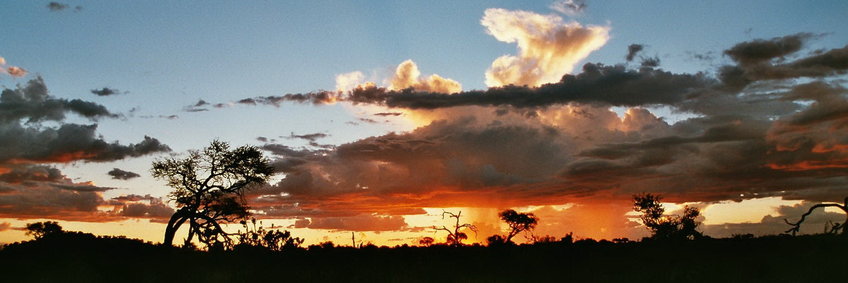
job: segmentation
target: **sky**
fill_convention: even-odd
[[[782,219],[797,217],[817,202],[841,202],[848,192],[848,93],[845,88],[848,61],[846,1],[572,1],[295,1],[0,1],[0,88],[0,243],[27,239],[20,227],[30,222],[53,220],[72,230],[161,241],[165,222],[173,211],[165,182],[151,177],[151,162],[207,146],[214,139],[261,148],[271,160],[277,174],[269,183],[246,194],[255,215],[267,225],[289,230],[311,243],[330,241],[346,244],[352,231],[363,241],[389,245],[417,243],[421,237],[445,238],[430,227],[448,225],[441,211],[463,212],[463,220],[481,229],[471,241],[484,242],[489,235],[506,232],[496,213],[509,207],[541,217],[535,235],[637,239],[649,235],[632,214],[632,195],[645,192],[663,195],[670,213],[687,205],[701,208],[704,234],[720,238],[737,234],[776,234],[789,229]],[[803,232],[820,232],[827,221],[845,219],[834,210],[815,214]]]

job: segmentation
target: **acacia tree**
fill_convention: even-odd
[[[446,241],[448,245],[453,246],[460,246],[462,245],[461,241],[468,238],[467,234],[460,230],[470,230],[477,233],[477,229],[475,225],[469,224],[468,223],[460,224],[461,210],[459,213],[455,214],[451,212],[443,211],[442,216],[443,220],[446,215],[451,218],[455,218],[455,224],[452,230],[445,226],[439,227],[434,226],[432,227],[438,231],[445,231],[449,233]]]
[[[228,143],[216,140],[202,150],[191,150],[185,159],[167,158],[153,162],[152,173],[154,177],[167,181],[167,185],[175,189],[169,195],[170,199],[175,202],[178,208],[167,223],[164,240],[164,245],[172,245],[175,234],[184,223],[189,223],[189,231],[184,243],[189,244],[195,236],[208,247],[219,246],[232,246],[232,241],[220,225],[245,218],[250,214],[242,195],[250,185],[262,183],[268,180],[273,173],[270,163],[258,148],[251,146],[242,146],[231,150]]]
[[[643,214],[639,217],[645,226],[652,231],[652,238],[669,240],[672,239],[696,239],[703,236],[696,228],[700,223],[696,222],[696,218],[700,216],[700,212],[697,208],[685,206],[683,215],[679,216],[675,215],[664,215],[665,211],[660,202],[662,197],[658,195],[648,194],[634,195],[634,210]]]
[[[846,221],[842,223],[835,223],[830,226],[827,232],[833,234],[839,234],[841,231],[841,235],[848,237],[848,227],[845,225],[848,224],[848,196],[844,200],[843,204],[831,203],[817,204],[811,207],[807,212],[802,215],[800,220],[794,223],[790,222],[786,219],[783,220],[788,224],[793,227],[785,232],[794,235],[800,230],[800,226],[813,211],[819,208],[834,207],[841,209],[846,215]]]
[[[44,238],[46,236],[61,234],[64,232],[62,227],[57,222],[53,221],[42,222],[30,223],[26,225],[26,230],[25,234],[29,236],[33,236],[36,240]]]
[[[530,231],[535,228],[538,223],[538,218],[532,213],[519,213],[512,209],[508,209],[498,213],[501,219],[508,224],[510,230],[506,236],[503,240],[506,243],[512,243],[511,239],[518,234],[525,231]]]

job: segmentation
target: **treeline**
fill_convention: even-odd
[[[403,245],[392,247],[367,245],[357,248],[327,243],[282,251],[245,246],[231,250],[205,251],[161,245],[128,238],[95,236],[87,233],[63,231],[44,235],[34,240],[6,245],[0,252],[0,266],[4,267],[4,282],[178,282],[246,282],[259,280],[288,281],[394,282],[473,281],[505,282],[526,281],[591,282],[604,281],[653,282],[729,282],[742,281],[769,282],[817,282],[843,279],[845,258],[848,253],[848,241],[838,235],[778,236],[755,237],[745,236],[722,239],[703,238],[685,241],[646,240],[642,241],[571,240],[567,237],[554,241],[544,241],[533,244],[488,246],[476,244],[457,247],[439,244],[428,247]]]

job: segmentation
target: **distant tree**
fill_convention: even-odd
[[[249,221],[243,220],[240,222],[245,230],[244,232],[239,231],[237,239],[239,243],[235,246],[244,246],[264,248],[273,251],[282,251],[296,249],[304,242],[303,238],[293,237],[289,231],[270,230],[266,230],[260,222],[258,226],[255,218],[253,218]]]
[[[500,235],[495,234],[487,238],[487,245],[491,247],[496,246],[502,246],[506,244],[505,238]]]
[[[518,234],[522,232],[530,231],[535,228],[538,223],[538,218],[532,213],[519,213],[512,209],[508,209],[499,213],[500,219],[508,224],[510,230],[504,239],[505,243],[512,243],[512,238]]]
[[[64,233],[63,229],[57,222],[53,221],[42,222],[30,223],[26,225],[26,230],[25,234],[29,236],[33,236],[36,240],[44,238],[46,236],[60,234]]]
[[[195,150],[190,151],[185,159],[168,158],[163,160],[158,160],[153,163],[152,173],[154,177],[166,180],[168,185],[174,189],[169,195],[179,208],[168,221],[165,232],[164,245],[171,245],[177,230],[185,223],[189,222],[189,230],[185,243],[190,243],[195,236],[209,248],[215,247],[232,246],[232,240],[220,225],[226,223],[246,218],[250,214],[242,194],[251,185],[266,182],[273,173],[269,160],[265,158],[260,150],[252,146],[242,146],[231,150],[228,143],[215,140],[207,147],[199,151]]]
[[[662,197],[658,195],[648,194],[634,195],[634,210],[643,214],[640,217],[645,226],[653,233],[652,238],[657,239],[671,240],[676,239],[695,239],[703,236],[696,228],[700,223],[696,222],[696,218],[700,216],[700,212],[697,208],[686,206],[685,205],[683,215],[679,216],[673,215],[664,215],[665,211],[660,202]]]
[[[462,246],[462,241],[468,238],[467,234],[466,234],[460,230],[470,230],[476,233],[478,229],[474,225],[466,223],[460,225],[461,211],[456,214],[451,212],[443,211],[442,216],[443,220],[446,215],[451,218],[455,218],[455,224],[452,230],[445,226],[439,227],[433,226],[433,229],[440,231],[445,231],[449,233],[446,241],[448,245],[453,246]]]
[[[848,237],[848,196],[844,200],[843,204],[830,203],[818,204],[811,207],[807,212],[802,215],[800,220],[794,223],[790,222],[786,219],[783,220],[792,227],[784,233],[790,233],[794,236],[800,230],[800,226],[813,211],[819,208],[834,207],[841,209],[846,215],[846,221],[842,223],[834,223],[830,222],[829,227],[826,228],[826,232],[832,234],[840,234],[844,236]]]
[[[423,237],[423,238],[419,240],[419,245],[428,247],[432,245],[435,241],[435,239],[431,237]]]

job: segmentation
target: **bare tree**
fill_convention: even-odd
[[[841,230],[841,235],[848,237],[848,227],[845,225],[848,224],[848,196],[844,200],[843,204],[831,203],[816,204],[810,208],[807,212],[802,215],[800,220],[794,223],[788,221],[788,218],[783,220],[789,225],[793,227],[788,230],[784,233],[790,233],[794,236],[800,230],[800,226],[813,211],[819,208],[835,207],[841,209],[846,215],[846,221],[842,223],[831,223],[825,232],[833,234],[839,234]]]
[[[508,209],[503,211],[499,213],[500,218],[508,224],[510,230],[504,240],[505,243],[511,243],[512,238],[521,232],[530,231],[535,228],[538,223],[538,218],[532,213],[519,213],[512,209]]]
[[[463,240],[468,238],[467,234],[460,230],[469,230],[473,231],[476,236],[477,231],[477,227],[471,224],[465,223],[460,225],[461,211],[456,214],[451,212],[443,211],[442,218],[444,219],[445,215],[451,218],[455,218],[455,224],[452,230],[445,226],[439,227],[434,226],[432,227],[438,231],[445,231],[449,233],[447,240],[447,244],[451,246],[461,246]]]
[[[189,244],[195,236],[208,247],[232,246],[232,240],[219,224],[244,219],[249,215],[248,208],[242,196],[244,191],[251,185],[265,182],[273,173],[269,160],[265,158],[260,150],[252,146],[243,146],[231,150],[228,143],[215,140],[207,147],[199,151],[195,150],[190,151],[185,159],[168,158],[163,160],[158,160],[153,163],[152,173],[154,177],[166,180],[168,185],[174,189],[169,195],[179,208],[168,221],[165,232],[164,245],[171,245],[177,230],[185,223],[189,222],[189,231],[184,243]]]

